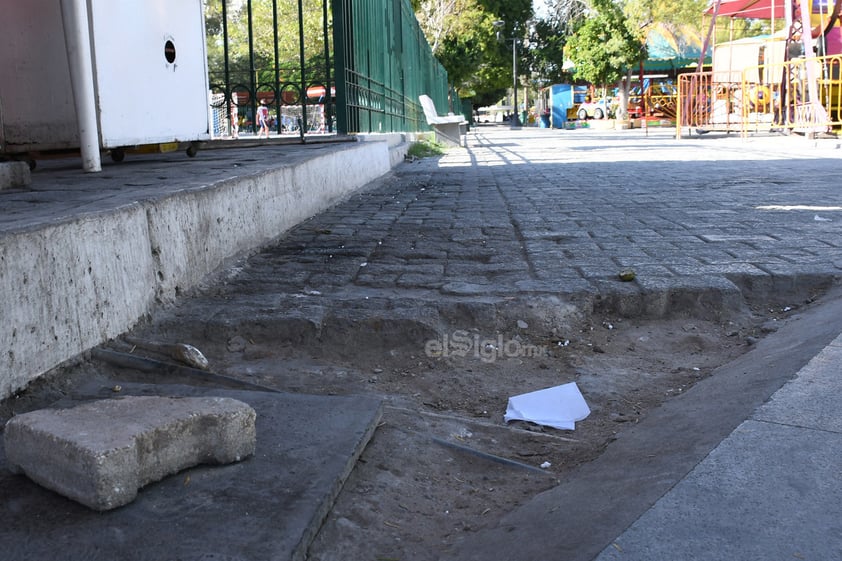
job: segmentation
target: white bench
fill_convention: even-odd
[[[423,109],[427,123],[435,131],[437,140],[445,144],[449,144],[459,146],[463,145],[462,137],[466,130],[467,121],[460,115],[455,115],[451,114],[444,116],[439,115],[436,110],[434,102],[429,96],[422,94],[419,99]]]

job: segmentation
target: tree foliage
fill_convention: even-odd
[[[533,86],[539,88],[550,84],[567,82],[572,78],[564,68],[564,56],[566,43],[568,38],[567,25],[555,18],[536,20],[532,27],[527,54],[528,65],[531,71]]]
[[[511,84],[512,39],[524,39],[527,29],[526,21],[531,17],[531,0],[413,0],[412,4],[420,25],[436,57],[443,65],[462,98],[472,97],[475,104],[484,104],[498,100]],[[497,29],[493,24],[498,21],[504,22],[500,35],[503,41],[497,39]]]
[[[224,49],[222,3],[226,2],[228,43],[229,71],[236,80],[246,80],[253,72],[260,82],[273,82],[276,64],[282,79],[294,79],[300,65],[299,26],[298,2],[276,1],[277,14],[273,14],[273,0],[251,0],[252,14],[251,20],[252,42],[254,49],[253,67],[249,54],[249,28],[248,3],[242,0],[205,0],[204,5],[209,71],[212,77],[221,75],[224,69]],[[314,62],[314,68],[324,67],[324,47],[323,0],[303,0],[301,24],[304,34],[304,46],[305,60]],[[274,31],[276,19],[278,28],[277,36]],[[278,56],[275,61],[276,36]]]
[[[616,82],[630,69],[646,58],[645,44],[629,23],[622,11],[621,7],[609,0],[593,0],[591,12],[568,42],[568,56],[574,63],[576,77],[600,86]]]

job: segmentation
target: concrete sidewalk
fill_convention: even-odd
[[[839,400],[842,395],[842,339],[840,335],[790,381],[742,423],[684,478],[598,556],[596,561],[668,561],[683,559],[718,561],[724,559],[758,560],[781,559],[826,560],[842,558],[842,416],[839,411]]]

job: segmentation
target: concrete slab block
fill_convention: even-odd
[[[255,449],[255,412],[249,405],[230,398],[218,397],[177,398],[150,396],[132,396],[116,399],[99,400],[68,409],[43,409],[19,415],[8,422],[4,431],[5,449],[10,471],[24,473],[35,482],[99,511],[120,507],[134,500],[141,487],[197,464],[224,464],[239,461],[253,454]]]
[[[842,392],[842,378],[839,374],[839,368],[842,363],[842,347],[832,344],[817,355],[803,368],[798,372],[797,376],[786,384],[765,404],[756,411],[752,418],[758,420],[824,430],[842,434],[842,418],[839,414],[839,396]],[[836,339],[835,343],[841,341],[841,337]]]
[[[380,399],[363,396],[320,396],[160,385],[151,386],[122,383],[122,394],[230,397],[248,404],[256,411],[256,453],[246,461],[218,466],[196,466],[142,488],[134,502],[117,509],[100,513],[41,487],[23,476],[10,474],[0,446],[0,542],[4,543],[1,559],[27,560],[60,559],[64,561],[131,561],[190,560],[249,561],[253,560],[304,561],[309,546],[380,419]],[[110,388],[92,387],[78,393],[85,398],[102,398],[111,394]]]
[[[24,187],[31,184],[31,174],[27,163],[23,162],[0,162],[0,190],[17,187]]]
[[[746,420],[686,477],[598,556],[596,561],[674,561],[678,559],[701,561],[720,561],[724,559],[839,559],[842,548],[839,531],[839,521],[842,517],[842,488],[839,484],[838,460],[842,452],[842,435],[821,431]]]

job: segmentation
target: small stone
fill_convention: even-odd
[[[529,327],[528,323],[522,320],[518,320],[517,323],[518,328],[521,329],[526,329]]]
[[[636,274],[633,269],[625,269],[619,272],[619,279],[624,282],[629,282],[635,280]]]
[[[246,340],[241,336],[237,335],[229,339],[226,346],[229,352],[241,352],[245,350],[246,346]]]

